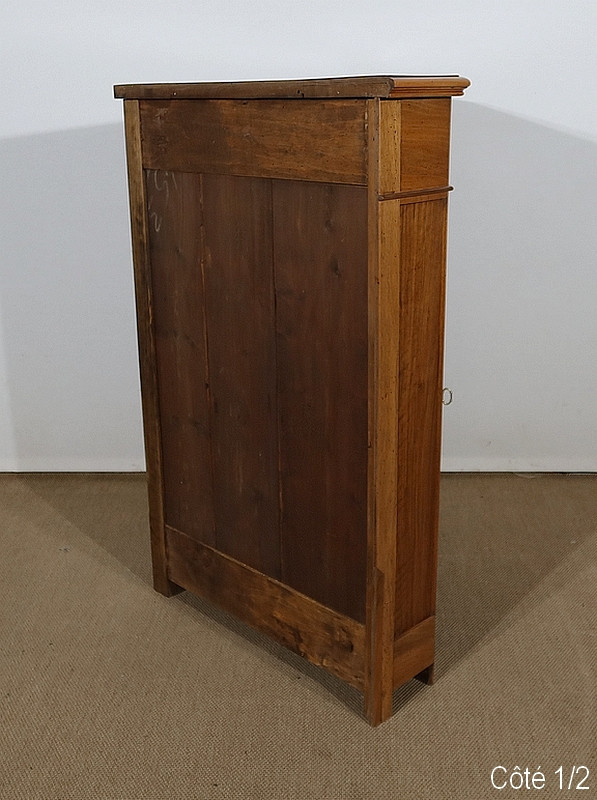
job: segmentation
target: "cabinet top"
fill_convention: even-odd
[[[383,75],[327,78],[302,80],[254,81],[216,83],[174,83],[118,85],[114,87],[115,98],[128,99],[309,99],[332,98],[375,98],[446,97],[463,94],[470,83],[467,79],[456,75],[434,76],[389,76]]]

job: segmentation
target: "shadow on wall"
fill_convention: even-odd
[[[0,221],[2,252],[0,258],[0,365],[4,361],[4,374],[0,374],[0,470],[38,471],[67,470],[133,470],[144,469],[139,392],[123,136],[121,125],[109,125],[0,141],[0,157],[4,206]]]
[[[454,389],[455,401],[445,414],[445,469],[595,469],[596,435],[591,411],[597,391],[594,354],[597,343],[597,316],[593,309],[597,285],[594,187],[597,183],[597,144],[463,100],[454,103],[452,177],[456,189],[451,198],[446,383]],[[0,158],[4,199],[0,232],[0,470],[142,470],[143,457],[123,137],[119,124],[0,141]]]
[[[451,198],[445,383],[454,390],[455,403],[445,413],[444,468],[458,470],[517,470],[589,471],[597,469],[597,434],[592,411],[597,393],[597,372],[594,355],[597,344],[597,268],[597,236],[595,190],[597,183],[597,143],[514,116],[471,103],[454,103],[452,147],[452,180],[456,188]]]

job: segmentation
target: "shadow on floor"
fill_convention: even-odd
[[[498,474],[452,474],[443,476],[441,504],[436,679],[448,674],[468,653],[500,628],[531,591],[566,559],[568,554],[594,533],[597,517],[597,476],[531,475]],[[145,476],[140,474],[79,475],[28,475],[19,477],[53,509],[147,584],[151,583]],[[314,679],[314,690],[329,693],[357,714],[362,716],[362,696],[355,690],[201,599],[184,592],[171,600],[208,616],[226,631],[241,636],[260,652],[267,652],[297,670],[300,675]],[[404,707],[421,692],[431,690],[414,680],[394,692],[394,710]]]
[[[443,476],[440,521],[436,663],[436,678],[448,673],[463,657],[504,624],[528,595],[595,531],[597,516],[597,475],[525,474],[500,474],[452,474]]]

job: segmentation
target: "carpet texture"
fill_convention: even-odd
[[[597,624],[597,476],[499,475],[445,475],[442,480],[436,683],[431,688],[412,681],[395,694],[395,717],[374,730],[363,719],[359,693],[187,593],[166,600],[151,588],[145,485],[143,475],[2,475],[0,479],[0,796],[4,800],[345,800],[473,799],[536,796],[537,790],[493,789],[490,775],[493,767],[541,769],[546,782],[538,797],[597,796],[596,723]],[[571,770],[583,764],[590,770],[586,792],[566,790]],[[558,767],[563,766],[564,791],[559,791]],[[572,787],[585,775],[576,771]]]

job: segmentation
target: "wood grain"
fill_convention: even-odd
[[[414,677],[421,676],[425,681],[429,679],[434,659],[435,617],[431,616],[425,619],[397,638],[394,643],[394,664],[393,679],[394,687],[398,687]],[[425,671],[426,675],[420,675]]]
[[[397,100],[385,100],[379,103],[379,120],[378,124],[379,146],[379,153],[378,158],[380,166],[376,175],[378,196],[400,191],[402,126],[401,113],[403,101]]]
[[[158,383],[162,439],[165,521],[202,541],[215,544],[210,426],[207,397],[208,375],[204,309],[205,301],[201,270],[200,200],[201,196],[200,175],[148,170],[146,183],[149,218],[149,243],[152,268],[152,292],[154,301],[155,353]]]
[[[364,626],[326,607],[273,579],[173,529],[167,528],[167,539],[170,556],[169,571],[172,580],[236,616],[249,625],[267,634],[293,651],[359,689],[363,686]]]
[[[366,183],[364,102],[359,100],[313,101],[307,105],[281,100],[247,102],[232,100],[190,100],[156,101],[141,102],[141,115],[143,131],[143,161],[146,167],[155,169],[334,182],[362,185]]]
[[[132,84],[114,86],[114,93],[116,98],[143,99],[194,99],[198,98],[227,99],[271,99],[275,98],[290,99],[400,97],[444,97],[462,94],[469,83],[467,79],[456,75],[434,76],[395,76],[381,75],[282,81],[245,81],[235,82]]]
[[[274,240],[277,316],[278,388],[279,393],[282,579],[292,587],[361,622],[365,619],[367,420],[367,265],[366,191],[357,187],[315,184],[303,182],[275,181],[273,186],[274,208]]]
[[[400,191],[421,190],[447,186],[449,181],[449,158],[451,99],[443,99],[400,100],[401,135],[400,150]]]
[[[424,203],[402,205],[400,219],[402,243],[400,262],[400,361],[398,509],[397,571],[395,632],[398,637],[426,618],[435,615],[441,433],[445,273],[447,199],[439,199]]]
[[[389,131],[380,137],[380,116],[379,101],[368,101],[369,139],[369,198],[368,209],[369,231],[368,275],[369,317],[369,454],[368,477],[368,534],[367,645],[365,687],[365,710],[371,725],[377,725],[392,715],[394,627],[394,608],[396,592],[397,482],[398,458],[398,351],[400,340],[398,309],[400,285],[399,263],[401,246],[400,201],[378,201],[378,188],[381,182],[380,139],[388,139]],[[392,125],[392,118],[385,118]]]
[[[271,181],[263,179],[228,176],[204,175],[202,181],[202,219],[208,349],[210,369],[210,403],[216,542],[219,550],[273,577],[280,577],[280,561],[275,309],[273,263]]]
[[[132,239],[142,400],[146,464],[148,485],[149,517],[154,588],[168,597],[179,590],[167,577],[167,560],[165,546],[164,517],[164,493],[162,467],[162,457],[157,374],[155,369],[156,351],[152,314],[151,270],[149,252],[147,214],[147,204],[141,154],[141,134],[138,102],[130,100],[124,103],[130,211]]]

